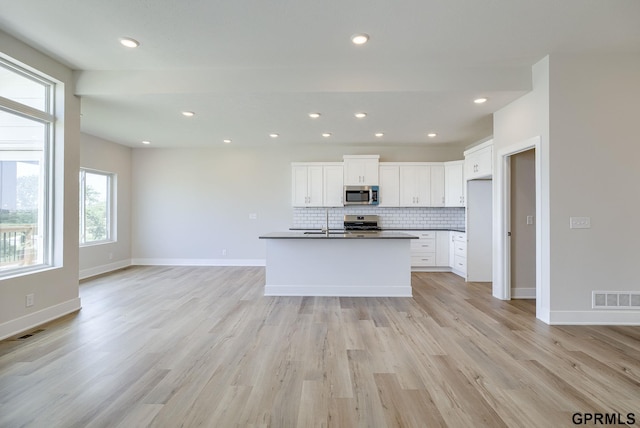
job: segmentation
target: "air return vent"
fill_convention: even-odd
[[[618,291],[592,291],[592,307],[599,309],[631,309],[640,310],[640,292]]]

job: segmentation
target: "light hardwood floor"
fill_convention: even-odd
[[[535,319],[534,301],[501,301],[491,298],[489,284],[467,283],[451,273],[413,273],[414,298],[263,297],[264,269],[224,267],[135,267],[84,282],[80,287],[83,310],[42,327],[30,337],[0,341],[0,427],[236,427],[303,427],[324,426],[347,427],[548,427],[573,426],[573,413],[620,413],[624,421],[631,412],[640,423],[640,327],[550,327]]]

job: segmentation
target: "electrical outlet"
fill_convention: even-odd
[[[257,218],[257,214],[255,213],[250,213],[249,215],[249,219],[254,220],[258,219]]]
[[[533,218],[535,218],[531,215],[530,215],[526,217],[526,224],[529,225],[533,225]]]
[[[108,254],[108,258],[109,260],[113,260],[113,253],[111,252],[109,253]]]
[[[35,295],[32,293],[25,295],[25,305],[26,307],[30,307],[34,305],[35,301]]]
[[[570,228],[573,229],[587,229],[591,227],[590,221],[590,217],[570,217]]]
[[[226,249],[222,249],[222,256],[226,256],[227,255],[227,251]]]

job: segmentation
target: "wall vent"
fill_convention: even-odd
[[[631,309],[640,310],[640,292],[618,291],[592,291],[592,307],[599,309]]]

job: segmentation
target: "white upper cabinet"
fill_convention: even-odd
[[[344,185],[379,185],[379,180],[378,172],[379,166],[379,155],[344,155]]]
[[[344,205],[343,198],[343,166],[341,162],[336,164],[328,164],[323,166],[323,206],[328,207],[341,207]]]
[[[400,206],[400,186],[399,165],[391,165],[380,163],[379,170],[379,207],[396,207]]]
[[[297,163],[292,165],[292,204],[296,207],[323,207],[323,169],[322,165],[314,164],[309,164]]]
[[[428,168],[430,168],[431,201],[430,206],[435,207],[445,207],[445,170],[443,165],[432,165]]]
[[[445,206],[450,207],[465,207],[465,193],[464,166],[464,161],[454,161],[444,163],[445,175]]]
[[[464,152],[465,160],[465,167],[464,174],[465,180],[468,180],[484,178],[491,178],[493,171],[493,140],[489,140]]]
[[[430,206],[431,202],[431,188],[430,183],[431,179],[430,172],[430,166],[424,165],[410,164],[412,165],[404,165],[400,166],[400,206],[407,207]]]

